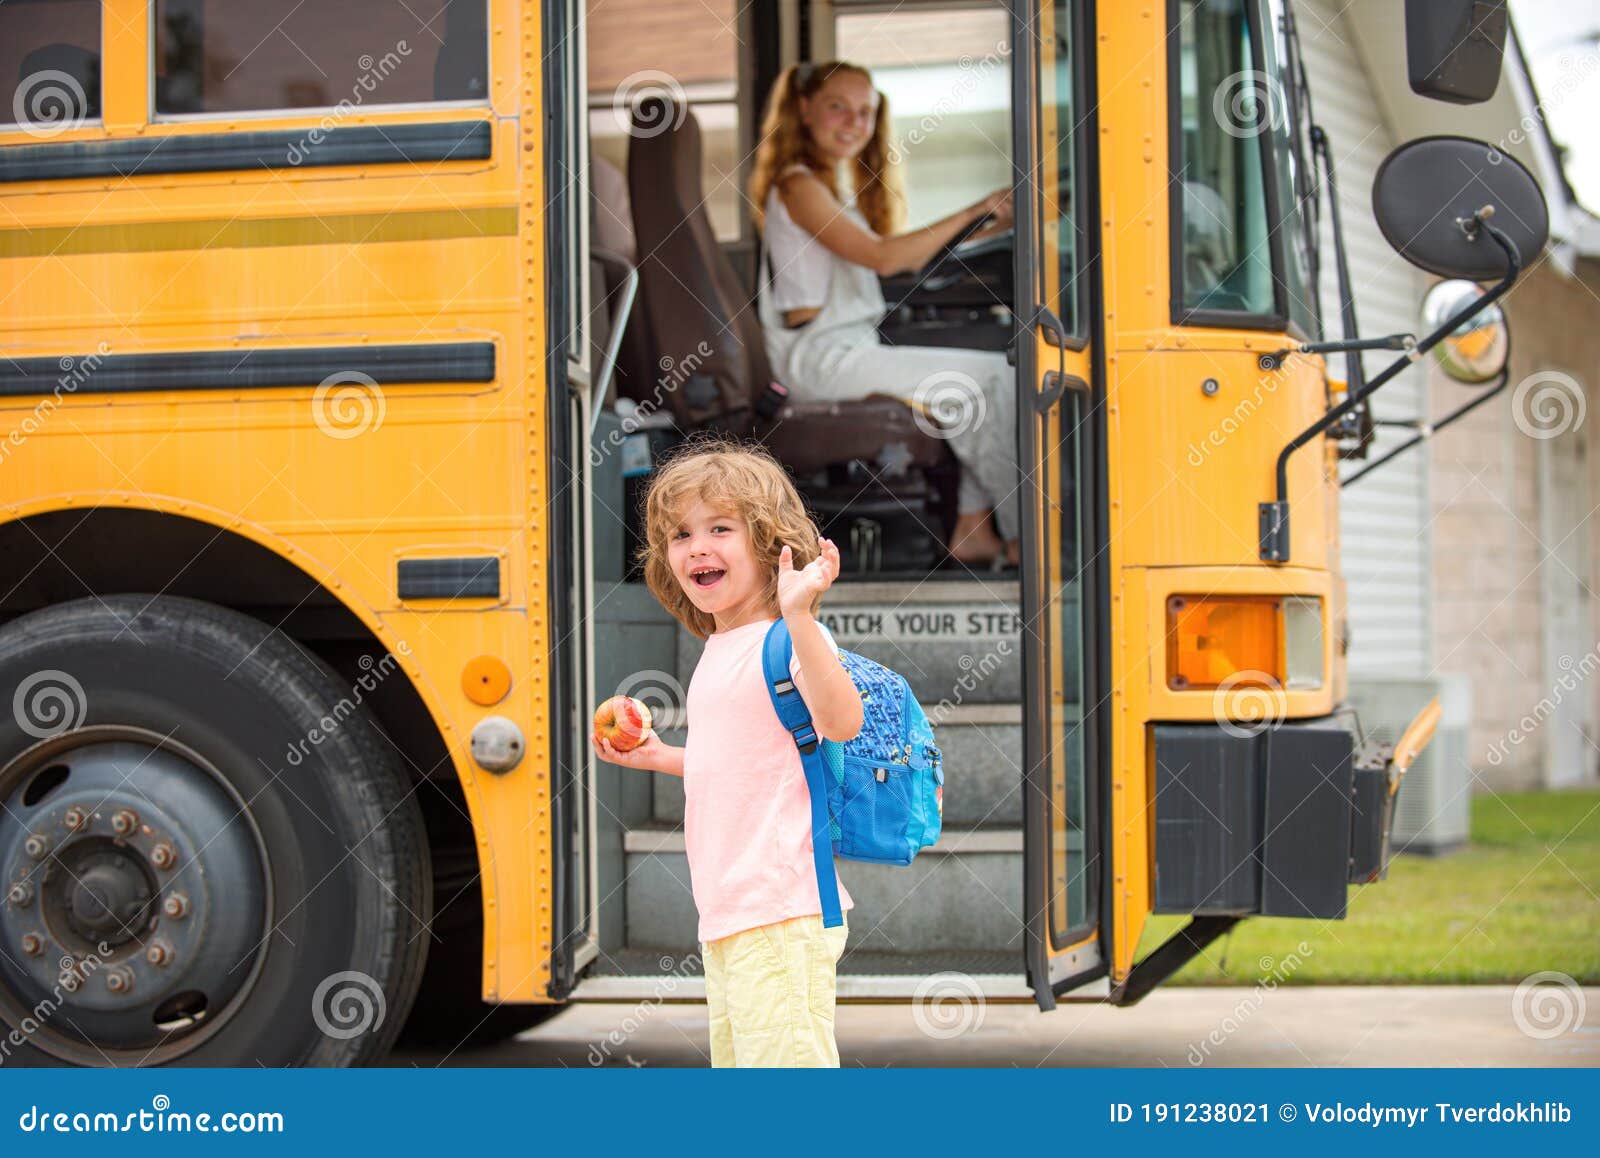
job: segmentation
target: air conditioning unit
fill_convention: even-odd
[[[1428,678],[1351,675],[1348,705],[1355,710],[1367,737],[1391,745],[1432,698],[1438,696],[1443,714],[1433,740],[1410,768],[1396,798],[1391,847],[1393,851],[1431,855],[1449,851],[1467,843],[1470,827],[1471,781],[1469,753],[1470,681],[1466,675],[1444,675]]]

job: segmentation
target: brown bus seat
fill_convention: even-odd
[[[656,361],[669,383],[675,366],[682,383],[662,392],[682,426],[722,425],[739,432],[750,429],[750,406],[772,378],[755,305],[716,239],[705,207],[701,179],[702,132],[692,112],[664,96],[651,95],[638,102],[629,147],[628,177],[639,255],[641,311]],[[948,444],[919,428],[908,405],[886,395],[848,402],[813,403],[795,397],[760,434],[773,453],[797,475],[809,474],[855,460],[892,475],[949,462]]]

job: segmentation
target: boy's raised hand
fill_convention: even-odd
[[[787,545],[781,548],[778,566],[777,591],[780,612],[785,615],[808,613],[815,598],[827,590],[840,573],[840,553],[831,539],[822,538],[819,555],[800,570],[794,569],[792,549]]]

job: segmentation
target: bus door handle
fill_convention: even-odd
[[[1059,400],[1066,389],[1070,388],[1088,393],[1088,384],[1075,376],[1068,376],[1066,369],[1067,329],[1056,314],[1046,306],[1041,305],[1036,308],[1035,323],[1045,340],[1058,350],[1058,369],[1045,372],[1040,387],[1034,394],[1034,405],[1038,413],[1047,413]]]

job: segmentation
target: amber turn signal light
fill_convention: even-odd
[[[1174,690],[1213,690],[1227,681],[1230,687],[1257,685],[1276,688],[1285,686],[1282,600],[1276,596],[1197,596],[1173,595],[1167,601],[1167,683]]]

